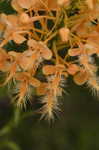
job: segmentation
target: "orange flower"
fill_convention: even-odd
[[[17,73],[15,76],[16,80],[23,82],[27,82],[26,83],[33,86],[34,87],[39,87],[40,85],[40,81],[30,75],[29,73],[25,72],[20,72],[22,73]]]
[[[34,87],[39,87],[40,85],[40,81],[30,75],[29,73],[25,72],[20,72],[22,73],[17,73],[15,76],[15,78],[18,82],[19,80],[18,88],[17,103],[18,106],[22,106],[24,104],[25,106],[26,100],[24,99],[29,93],[29,87],[30,85]]]
[[[50,49],[42,42],[41,41],[39,42],[36,41],[31,39],[31,40],[28,41],[28,46],[34,50],[38,53],[40,53],[40,56],[45,59],[48,60],[50,60],[52,57],[52,53]]]

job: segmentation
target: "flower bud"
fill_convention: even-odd
[[[58,5],[62,6],[63,5],[69,6],[68,5],[70,4],[70,0],[57,0]]]
[[[59,30],[59,34],[61,38],[62,42],[68,42],[69,38],[69,34],[70,32],[68,28],[64,27]]]
[[[31,18],[27,15],[29,14],[23,13],[21,14],[19,19],[21,23],[29,23],[30,19]]]
[[[94,0],[86,0],[86,3],[89,9],[93,9],[94,7]]]

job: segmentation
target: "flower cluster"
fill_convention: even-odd
[[[47,117],[47,119],[53,119],[53,114],[60,110],[58,97],[62,96],[64,84],[70,75],[73,79],[77,85],[81,85],[85,84],[89,87],[95,92],[98,93],[99,90],[98,67],[97,59],[99,55],[99,0],[76,0],[78,1],[70,0],[12,0],[11,3],[12,8],[17,12],[13,14],[7,14],[1,13],[0,16],[0,71],[5,74],[4,82],[0,84],[3,86],[7,84],[13,80],[14,88],[15,99],[18,106],[25,106],[27,100],[30,100],[30,97],[33,93],[33,89],[35,89],[35,93],[39,96],[41,96],[40,102],[43,104],[39,111],[42,115],[42,117]],[[25,50],[18,51],[17,48],[9,51],[6,46],[13,42],[13,43],[18,46],[22,44],[25,45]],[[62,52],[65,50],[65,53]]]

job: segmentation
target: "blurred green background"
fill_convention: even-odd
[[[7,88],[6,87],[2,88],[0,88],[0,150],[99,150],[99,98],[94,96],[92,96],[91,91],[84,86],[80,87],[76,86],[70,79],[69,84],[66,84],[66,93],[61,100],[62,101],[62,105],[60,106],[62,111],[58,114],[58,117],[55,117],[55,121],[50,123],[46,121],[43,120],[39,121],[40,115],[38,114],[33,113],[34,109],[38,106],[34,103],[25,110],[21,110],[15,107],[11,104],[10,99]],[[14,12],[7,1],[3,2],[0,0],[0,13],[3,12],[10,14],[10,13]],[[33,98],[37,100],[37,97]]]
[[[67,88],[69,94],[64,95],[62,102],[63,103],[61,106],[62,111],[59,115],[58,113],[58,118],[55,117],[55,121],[49,124],[48,122],[43,120],[39,121],[40,116],[35,114],[33,114],[33,109],[32,107],[36,105],[34,104],[30,107],[32,108],[23,111],[15,108],[10,104],[10,99],[8,99],[8,97],[3,95],[4,91],[1,90],[0,107],[0,150],[99,150],[99,103],[98,98],[94,99],[91,95],[91,94],[87,88],[82,87],[78,87],[71,83],[70,84]]]

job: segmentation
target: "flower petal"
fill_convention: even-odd
[[[82,51],[78,48],[72,48],[74,49],[69,49],[68,54],[71,56],[76,56],[80,55]]]
[[[12,0],[11,2],[11,6],[18,12],[22,12],[22,9],[19,5],[17,1],[18,0]]]
[[[67,71],[70,75],[74,75],[75,74],[79,71],[79,67],[75,64],[73,64],[69,65],[69,68],[67,70]]]
[[[19,6],[23,8],[28,9],[32,6],[33,0],[17,0],[17,2],[19,5]]]
[[[25,40],[26,42],[26,38],[23,38],[25,37],[19,34],[15,33],[13,35],[13,41],[18,44],[20,44],[24,42]]]
[[[78,85],[82,85],[87,82],[88,78],[89,78],[89,74],[85,71],[81,71],[83,72],[80,72],[75,75],[74,75],[73,79],[76,84]]]
[[[40,83],[42,84],[38,87],[37,88],[37,94],[40,95],[45,95],[47,91],[47,83]]]
[[[30,80],[30,84],[35,87],[39,87],[40,85],[40,81],[37,79],[32,77]]]
[[[55,74],[56,70],[55,66],[53,65],[47,65],[43,67],[43,70],[42,70],[45,75],[50,75]]]

